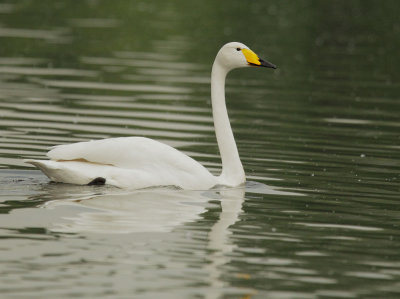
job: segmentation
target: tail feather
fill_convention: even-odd
[[[24,159],[23,161],[26,163],[33,165],[43,170],[43,168],[55,169],[59,169],[59,168],[56,162],[55,164],[54,161],[46,160],[40,160]],[[51,163],[52,162],[54,163]]]
[[[50,160],[34,160],[28,159],[23,162],[36,166],[51,180],[57,182],[70,183],[74,184],[85,185],[89,183],[94,179],[99,176],[99,170],[94,168],[94,166],[89,163],[79,162],[61,162]]]

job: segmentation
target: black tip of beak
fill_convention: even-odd
[[[261,64],[261,65],[259,66],[264,67],[270,68],[277,69],[277,66],[267,61],[265,61],[261,59],[259,60]]]

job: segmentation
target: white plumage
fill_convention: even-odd
[[[188,156],[165,144],[144,137],[121,137],[57,146],[46,154],[51,160],[31,160],[27,162],[39,167],[52,181],[76,184],[87,184],[97,177],[105,178],[107,183],[119,187],[136,189],[156,186],[175,185],[184,189],[209,188],[215,185],[216,181],[209,171],[200,164]]]
[[[222,172],[220,176],[214,176],[203,166],[190,157],[167,145],[148,138],[138,137],[126,137],[105,139],[57,146],[46,154],[51,160],[25,160],[25,162],[35,165],[40,169],[53,181],[75,184],[88,184],[98,178],[104,179],[106,184],[124,188],[137,189],[155,186],[164,186],[171,185],[186,189],[208,189],[216,185],[236,186],[245,182],[245,176],[229,121],[226,109],[224,88],[226,75],[230,70],[238,67],[255,66],[263,66],[275,68],[275,66],[258,58],[256,54],[241,43],[234,42],[227,44],[221,48],[214,62],[212,71],[211,88],[213,115],[216,134],[222,161]]]

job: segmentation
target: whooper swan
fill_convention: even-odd
[[[218,53],[213,64],[211,75],[211,92],[212,108],[215,131],[222,162],[222,171],[219,176],[215,176],[199,163],[190,157],[167,145],[151,139],[142,137],[129,137],[113,138],[56,146],[46,154],[51,160],[25,160],[25,162],[35,165],[47,175],[52,181],[82,185],[107,184],[122,188],[137,189],[155,186],[175,186],[185,189],[208,189],[216,185],[237,186],[245,182],[245,173],[238,152],[229,120],[225,100],[225,79],[228,72],[235,68],[248,67],[259,67],[276,68],[276,66],[259,58],[255,53],[242,43],[232,42],[223,46]]]

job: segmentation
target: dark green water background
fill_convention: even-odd
[[[67,297],[144,298],[398,298],[400,294],[400,14],[400,1],[236,1],[87,1],[0,1],[0,295],[5,298],[63,298]],[[228,41],[242,41],[262,57],[278,65],[278,70],[254,69],[236,70],[229,75],[226,88],[229,114],[248,181],[245,188],[196,192],[166,189],[131,192],[101,187],[82,187],[48,183],[46,176],[22,163],[22,158],[43,158],[49,146],[93,139],[135,135],[151,137],[176,147],[200,161],[217,175],[220,167],[210,108],[210,69],[218,49]]]

